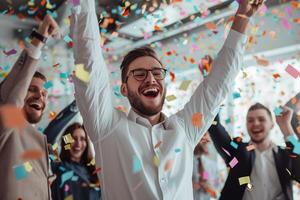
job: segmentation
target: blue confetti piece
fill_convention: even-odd
[[[288,141],[292,143],[294,147],[293,149],[293,153],[300,155],[300,143],[296,138],[294,135],[291,135],[287,137]]]
[[[46,90],[52,87],[53,87],[53,85],[52,81],[48,81],[43,85]]]
[[[74,171],[70,170],[72,171],[64,172],[66,173],[62,174],[61,179],[61,183],[59,187],[62,187],[66,181],[72,178],[74,174]]]
[[[71,180],[76,182],[77,180],[78,182],[79,177],[77,176],[73,176],[71,179]]]
[[[236,92],[235,92],[232,94],[234,99],[240,98],[241,97],[240,93]]]
[[[238,149],[238,144],[233,141],[232,142],[231,140],[230,145],[236,149]]]
[[[283,110],[279,107],[277,107],[273,110],[276,116],[282,115],[281,114]]]
[[[27,171],[26,170],[24,165],[22,164],[23,165],[14,166],[14,170],[16,179],[18,181],[23,179],[27,177],[28,175]]]
[[[176,148],[175,151],[175,153],[177,153],[181,152],[181,149],[180,148]]]
[[[231,123],[231,119],[229,118],[228,117],[225,121],[226,125],[227,124]]]
[[[65,35],[63,39],[64,41],[68,43],[71,42],[72,42],[72,40],[69,35]]]
[[[135,155],[133,157],[133,170],[132,168],[134,174],[135,173],[139,173],[137,172],[141,171],[142,168],[140,159]]]
[[[60,78],[65,79],[69,78],[68,77],[68,74],[66,73],[60,73]]]

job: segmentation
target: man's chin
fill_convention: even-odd
[[[27,121],[31,124],[35,124],[41,121],[42,115],[43,114],[38,115],[34,114],[36,115],[30,114],[28,114],[27,117]]]

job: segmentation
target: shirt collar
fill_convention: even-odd
[[[148,119],[147,119],[143,117],[138,114],[131,108],[129,113],[128,115],[128,119],[132,121],[134,121],[134,122],[139,124],[150,128],[151,126],[152,128],[152,126]],[[159,123],[153,126],[158,126],[162,124],[164,126],[165,121],[167,118],[165,114],[161,112],[162,121]]]

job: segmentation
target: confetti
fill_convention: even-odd
[[[68,171],[62,174],[61,179],[61,183],[59,187],[62,187],[66,181],[72,178],[74,174],[75,173],[71,170],[72,171]]]
[[[170,171],[173,165],[174,160],[172,159],[171,159],[167,161],[164,167],[165,172],[166,172]]]
[[[68,134],[63,136],[63,141],[64,139],[65,144],[71,144],[75,141],[74,140],[71,134],[69,132]]]
[[[208,180],[209,179],[209,175],[207,171],[204,171],[202,175],[203,180]]]
[[[23,165],[14,166],[13,169],[14,167],[15,176],[17,181],[21,180],[27,177],[28,175],[27,171],[26,170],[24,165],[22,164]]]
[[[238,161],[235,156],[229,163],[230,167],[233,168],[234,168],[234,167],[238,162]]]
[[[202,121],[203,115],[200,113],[194,113],[192,116],[192,125],[195,127],[201,127],[202,125]]]
[[[180,148],[176,148],[175,151],[175,153],[177,153],[181,152],[181,149]]]
[[[232,142],[231,140],[230,145],[236,149],[238,149],[238,144],[233,141]]]
[[[74,6],[76,6],[80,5],[80,0],[71,0],[71,4]]]
[[[154,149],[159,148],[162,143],[162,141],[160,141],[153,147],[156,148]]]
[[[166,95],[166,100],[169,102],[174,100],[178,98],[174,95],[168,95],[167,97]]]
[[[285,70],[286,72],[296,79],[296,78],[300,77],[300,72],[295,68],[291,65],[288,65]]]
[[[69,35],[65,35],[63,39],[66,43],[72,42],[72,40]]]
[[[251,144],[252,145],[248,145],[246,148],[247,151],[251,151],[255,149],[255,146]]]
[[[53,82],[52,81],[48,81],[44,83],[43,87],[47,90],[52,87],[53,87]]]
[[[14,49],[12,49],[8,51],[3,51],[3,52],[6,56],[10,56],[15,54],[18,52]]]
[[[180,87],[179,85],[179,90],[181,90],[185,91],[189,88],[188,87],[192,81],[190,80],[184,80],[183,82],[182,80]]]
[[[281,109],[283,108],[278,107],[274,107],[276,108],[272,111],[274,112],[276,116],[280,116],[283,110]]]
[[[222,149],[228,156],[232,156],[231,155],[227,150],[222,147]]]
[[[35,160],[41,158],[43,155],[43,151],[39,150],[29,150],[25,151],[21,156],[21,159],[24,160]]]
[[[31,162],[26,162],[25,164],[24,162],[24,167],[27,172],[31,172],[33,168],[31,164],[29,163]]]
[[[153,157],[153,162],[156,167],[158,167],[160,163],[160,162],[159,158],[155,155]]]
[[[77,64],[76,67],[75,72],[75,76],[79,79],[85,82],[88,82],[89,80],[89,74],[86,70],[85,72],[84,65],[82,64]]]
[[[9,128],[17,128],[21,129],[25,127],[26,125],[26,121],[23,113],[21,109],[16,107],[17,106],[10,105],[6,105],[1,107],[0,108],[1,119],[4,127]]]
[[[246,177],[240,177],[239,179],[239,183],[240,185],[249,184],[250,182],[250,177],[248,176],[244,176]]]
[[[134,174],[137,173],[142,170],[142,167],[140,159],[135,155],[133,157],[133,166],[132,170]]]

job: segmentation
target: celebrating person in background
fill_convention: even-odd
[[[218,164],[209,158],[209,152],[208,145],[210,142],[210,137],[208,133],[205,133],[195,148],[194,153],[194,159],[193,178],[194,200],[209,200],[212,198],[216,199],[217,197],[217,188],[219,185],[218,168]]]
[[[53,200],[63,200],[71,195],[73,200],[96,200],[100,199],[100,188],[99,181],[97,176],[96,171],[93,154],[92,145],[82,125],[78,123],[74,123],[65,129],[61,139],[61,143],[60,162],[52,161],[51,164],[52,172],[56,175],[56,179],[54,181],[51,185],[52,196]],[[70,179],[65,179],[66,174],[70,174],[71,172]]]
[[[271,130],[274,126],[271,113],[269,109],[260,103],[256,103],[249,108],[246,121],[247,130],[251,139],[249,143],[242,142],[240,138],[231,139],[224,127],[220,124],[218,115],[216,118],[217,125],[212,125],[209,129],[210,136],[217,150],[227,164],[231,167],[224,187],[221,193],[221,200],[235,199],[252,200],[267,200],[271,199],[280,200],[293,200],[292,184],[292,180],[300,181],[300,161],[299,152],[295,151],[300,147],[299,141],[295,137],[291,124],[292,110],[287,106],[282,107],[282,113],[276,116],[276,121],[284,137],[286,144],[286,148],[284,149],[277,146],[271,141],[269,136]]]
[[[48,182],[48,177],[49,171],[47,145],[46,137],[35,129],[32,125],[40,121],[46,105],[47,93],[43,86],[46,81],[46,77],[37,71],[37,63],[41,54],[41,49],[48,38],[57,36],[58,32],[58,24],[47,14],[43,20],[37,31],[33,31],[31,44],[29,48],[25,49],[13,67],[11,71],[0,86],[1,121],[0,126],[0,176],[2,180],[0,184],[0,199],[6,200],[17,199],[32,199],[47,200],[51,198]],[[20,124],[13,124],[12,121],[15,121],[19,119]],[[22,112],[25,117],[24,124],[22,121]],[[13,116],[13,120],[5,119]],[[32,152],[36,152],[33,160]]]
[[[71,18],[71,34],[73,38],[75,63],[79,69],[83,66],[89,75],[88,80],[79,73],[74,77],[75,91],[75,97],[87,131],[95,147],[97,164],[103,171],[100,175],[103,199],[193,199],[192,175],[193,151],[198,142],[210,125],[220,104],[227,94],[234,80],[241,68],[246,36],[244,34],[250,18],[262,4],[262,0],[251,2],[247,0],[241,1],[230,32],[223,47],[214,61],[211,73],[207,77],[199,86],[190,100],[181,111],[167,118],[161,111],[165,100],[166,90],[164,79],[167,71],[152,48],[142,47],[129,52],[124,58],[121,67],[122,78],[121,93],[127,97],[132,107],[128,115],[113,108],[108,71],[105,64],[100,45],[100,36],[94,0],[86,0],[73,7]]]

